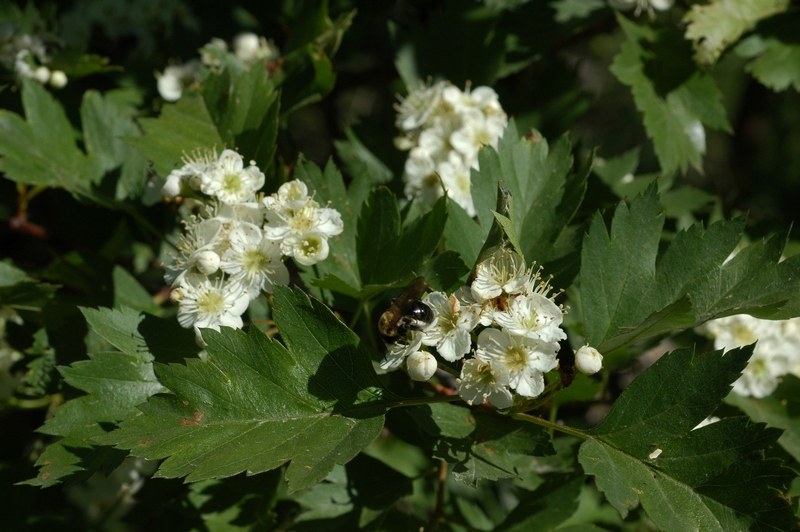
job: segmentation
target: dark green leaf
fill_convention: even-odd
[[[140,407],[144,414],[124,423],[104,440],[146,458],[166,458],[156,475],[164,477],[186,476],[189,481],[226,477],[245,471],[256,473],[271,470],[291,460],[286,473],[290,491],[311,486],[329,473],[335,465],[348,462],[378,435],[383,425],[384,395],[367,355],[359,346],[359,339],[319,301],[310,299],[300,291],[276,286],[273,315],[286,347],[254,328],[248,334],[226,329],[220,333],[205,329],[204,338],[208,343],[206,359],[188,359],[186,364],[158,365],[159,380],[175,395],[157,395]]]
[[[163,176],[168,175],[173,169],[182,166],[182,156],[196,149],[206,150],[221,149],[224,143],[212,120],[203,98],[197,93],[187,92],[174,104],[166,104],[158,118],[143,118],[139,122],[146,135],[127,140],[149,160],[153,162],[156,172]]]
[[[506,518],[496,530],[500,532],[508,532],[547,531],[557,529],[561,523],[573,515],[578,508],[578,500],[581,488],[584,482],[584,477],[577,475],[551,479],[544,483],[532,493],[523,492],[520,503]]]
[[[549,455],[554,453],[547,431],[539,426],[494,415],[475,413],[466,408],[444,403],[440,403],[413,409],[410,414],[422,430],[435,438],[434,457],[454,464],[453,473],[456,479],[474,486],[481,479],[493,480],[516,476],[514,459],[520,455]]]
[[[31,80],[23,82],[22,99],[26,115],[25,119],[7,110],[0,110],[0,153],[4,156],[0,160],[0,169],[7,178],[22,183],[50,187],[60,187],[77,194],[90,195],[91,186],[99,183],[103,175],[103,170],[98,159],[87,156],[77,147],[72,127],[62,107],[41,85]]]
[[[763,450],[778,439],[780,431],[740,418],[733,418],[695,430],[694,426],[717,408],[746,364],[753,348],[749,347],[696,355],[691,348],[667,354],[635,379],[615,403],[608,415],[598,426],[588,432],[590,439],[581,446],[579,459],[586,472],[596,476],[597,485],[623,517],[640,502],[644,509],[659,528],[672,530],[686,529],[719,530],[746,529],[752,527],[781,529],[793,517],[788,502],[779,495],[793,476],[790,470],[782,468],[776,461],[763,459]],[[746,474],[754,483],[741,482],[743,470],[767,472],[762,475]]]

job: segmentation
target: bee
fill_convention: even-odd
[[[433,322],[434,314],[430,306],[418,300],[429,289],[429,285],[425,282],[424,277],[420,276],[413,280],[392,302],[391,306],[381,315],[378,325],[379,331],[386,344],[404,343],[408,330],[420,331],[425,326]]]

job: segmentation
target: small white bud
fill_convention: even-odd
[[[40,83],[43,84],[47,83],[50,77],[50,71],[46,66],[41,66],[33,71],[33,78]]]
[[[177,197],[180,194],[182,186],[182,177],[178,172],[174,171],[168,175],[165,183],[162,187],[161,191],[162,195],[171,198]]]
[[[603,357],[597,350],[587,345],[580,348],[575,355],[575,367],[582,373],[589,375],[596,373],[602,368],[602,363]]]
[[[211,274],[217,271],[219,268],[221,260],[219,256],[216,252],[209,250],[204,250],[196,253],[195,258],[197,269],[201,272],[207,275]]]
[[[68,80],[66,75],[63,71],[55,70],[50,73],[49,83],[53,88],[60,89],[66,85]]]
[[[438,365],[434,356],[427,352],[423,351],[417,351],[407,356],[407,369],[411,378],[416,381],[428,381],[433,375],[437,369]]]

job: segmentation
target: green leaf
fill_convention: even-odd
[[[745,57],[753,57],[753,59],[745,65],[745,70],[755,77],[759,82],[773,90],[782,91],[792,86],[796,91],[800,91],[800,44],[785,42],[776,38],[764,38],[759,35],[753,35],[741,43],[736,49],[737,53]]]
[[[685,73],[670,72],[674,65],[682,63],[674,61],[666,61],[667,57],[655,56],[661,62],[646,69],[645,61],[654,56],[648,47],[671,47],[675,37],[674,33],[666,30],[659,32],[647,26],[639,26],[617,13],[617,19],[627,37],[610,69],[620,82],[631,87],[637,109],[644,114],[644,123],[648,137],[653,140],[655,151],[664,172],[669,173],[679,169],[684,172],[689,165],[701,171],[701,159],[705,151],[705,126],[731,132],[722,103],[722,96],[713,78],[698,71],[687,77]],[[656,82],[648,76],[647,71],[660,72],[661,79],[676,79],[682,82],[673,81],[668,88],[660,87],[664,92],[659,92]]]
[[[560,138],[551,148],[545,139],[535,130],[530,137],[519,138],[515,122],[511,120],[496,151],[489,148],[482,149],[480,153],[480,171],[472,171],[473,195],[478,216],[483,226],[488,227],[492,221],[488,209],[494,208],[487,203],[494,197],[495,186],[500,180],[512,199],[514,210],[512,214],[515,232],[505,231],[510,239],[513,234],[520,235],[519,251],[529,262],[536,261],[541,264],[561,258],[563,254],[555,244],[570,223],[582,201],[590,165],[581,172],[571,173],[573,160],[569,140],[565,137]]]
[[[17,268],[9,262],[0,261],[0,306],[6,306],[16,310],[38,311],[50,301],[59,287],[46,283],[41,283],[30,277],[22,270]]]
[[[140,137],[125,139],[149,160],[153,162],[154,168],[159,175],[166,176],[174,169],[181,166],[183,155],[196,149],[209,150],[222,148],[223,140],[213,122],[203,99],[199,94],[191,91],[186,93],[174,104],[164,105],[161,115],[157,118],[142,118],[139,122],[146,135]]]
[[[360,275],[363,284],[391,284],[401,279],[407,279],[410,273],[418,271],[424,259],[434,252],[442,235],[447,215],[447,200],[445,196],[438,200],[431,211],[417,218],[401,233],[400,228],[400,216],[394,194],[384,187],[379,187],[373,191],[360,213],[358,224],[357,249]]]
[[[360,347],[358,337],[337,319],[321,302],[311,299],[300,291],[276,286],[274,298],[274,317],[285,346],[252,327],[249,334],[224,328],[221,333],[205,329],[203,338],[208,342],[206,359],[188,359],[185,364],[157,365],[158,378],[173,394],[154,396],[140,408],[144,414],[125,422],[104,440],[148,459],[164,459],[156,476],[168,478],[186,476],[189,482],[231,476],[244,471],[253,474],[274,469],[291,460],[286,473],[290,492],[310,486],[326,476],[335,465],[348,462],[376,437],[382,428],[386,393],[379,384],[368,355]]]
[[[466,279],[471,270],[461,258],[458,253],[451,251],[444,251],[434,257],[429,261],[424,264],[422,269],[419,273],[425,277],[427,283],[435,290],[447,293],[452,293],[465,284]]]
[[[778,442],[783,448],[797,460],[800,461],[800,418],[797,414],[800,403],[800,378],[790,373],[782,377],[777,389],[767,397],[760,399],[741,396],[732,392],[726,399],[726,403],[736,406],[755,421],[762,422],[784,430]]]
[[[332,90],[336,79],[330,59],[319,45],[310,43],[293,51],[285,56],[281,71],[274,78],[276,85],[282,87],[281,105],[282,115],[286,116],[295,110],[306,105],[319,101]]]
[[[46,487],[65,481],[72,483],[85,479],[101,467],[113,469],[126,454],[116,450],[96,446],[94,440],[105,435],[109,425],[139,415],[136,407],[150,396],[164,390],[153,372],[153,360],[157,357],[171,360],[179,355],[192,356],[197,351],[191,331],[182,328],[173,320],[163,320],[142,315],[132,310],[82,309],[90,328],[121,351],[90,353],[90,360],[74,362],[71,366],[58,368],[67,384],[88,393],[62,404],[38,431],[63,438],[49,445],[36,462],[40,469],[38,477],[25,483]]]
[[[153,298],[138,281],[137,279],[121,266],[115,265],[112,274],[112,278],[114,286],[114,308],[119,309],[125,307],[138,311],[156,314],[160,312],[160,307],[154,302]]]
[[[469,216],[464,209],[454,202],[449,202],[448,207],[448,215],[444,232],[446,248],[459,254],[464,263],[470,267],[475,264],[487,237],[490,226],[483,227]],[[473,189],[473,198],[476,193]]]
[[[106,173],[120,167],[120,176],[117,184],[115,198],[119,200],[141,197],[148,176],[146,160],[129,144],[123,141],[122,137],[134,138],[142,135],[132,118],[135,108],[124,100],[123,91],[112,91],[104,95],[96,91],[91,90],[84,93],[81,109],[81,118],[86,148],[90,156],[96,157],[103,173]]]
[[[516,476],[515,459],[522,455],[534,455],[541,456],[554,454],[549,435],[541,426],[516,421],[506,417],[472,412],[467,408],[445,403],[439,403],[412,409],[411,416],[423,431],[436,438],[434,446],[433,456],[453,464],[454,478],[473,486],[481,479],[494,480]]]
[[[616,402],[606,418],[587,434],[591,437],[580,447],[579,460],[587,474],[595,475],[598,486],[623,517],[640,503],[658,528],[672,530],[725,530],[757,528],[782,530],[793,518],[789,503],[780,496],[794,474],[774,460],[763,460],[763,450],[778,439],[781,431],[750,422],[745,418],[732,418],[695,430],[694,426],[716,409],[746,364],[753,348],[749,347],[696,355],[692,349],[682,349],[665,355],[633,381]]]
[[[522,492],[519,505],[511,512],[496,530],[500,532],[510,532],[545,531],[557,529],[560,524],[573,515],[578,508],[578,500],[581,488],[585,480],[582,475],[572,475],[548,480],[533,492]]]
[[[73,130],[62,106],[39,83],[25,79],[22,89],[22,100],[26,118],[6,110],[0,110],[0,169],[6,177],[16,182],[33,185],[64,188],[72,193],[91,196],[91,186],[99,183],[104,174],[99,160],[86,155],[77,147]]]
[[[377,184],[385,184],[392,180],[393,174],[391,170],[377,157],[366,147],[356,135],[352,128],[348,127],[345,130],[346,141],[338,140],[334,140],[334,146],[339,157],[344,163],[346,172],[352,176],[356,176],[364,174],[370,177],[370,182]]]
[[[785,232],[746,247],[732,259],[727,260],[741,239],[744,219],[717,222],[706,229],[696,224],[678,233],[665,251],[658,256],[663,217],[654,184],[643,195],[635,198],[630,207],[621,202],[617,207],[609,235],[601,216],[595,216],[583,243],[581,273],[582,306],[586,340],[605,354],[636,341],[690,326],[696,326],[714,317],[743,313],[776,319],[785,318],[782,308],[787,307],[800,295],[800,288],[794,280],[800,276],[800,260],[793,257],[779,261],[786,242]]]
[[[741,35],[758,21],[784,11],[788,9],[790,2],[786,0],[742,0],[732,3],[721,0],[717,0],[706,5],[694,4],[684,17],[683,22],[687,24],[685,38],[693,41],[695,49],[695,58],[699,63],[712,64],[717,60],[725,49],[737,41]]]

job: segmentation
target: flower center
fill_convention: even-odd
[[[220,314],[224,309],[225,304],[224,297],[218,291],[210,290],[201,295],[197,300],[197,305],[199,313],[208,314]]]
[[[268,259],[261,251],[255,249],[246,252],[242,258],[242,265],[245,270],[253,274],[257,274],[264,270],[269,262]]]
[[[525,349],[519,346],[513,346],[508,348],[505,354],[505,363],[511,373],[519,372],[523,370],[527,367],[527,354]]]
[[[229,193],[237,193],[243,189],[243,183],[241,177],[238,173],[226,173],[223,177],[222,181],[223,185],[223,189]]]
[[[314,256],[319,252],[320,248],[320,243],[315,239],[305,239],[302,243],[301,248],[303,252],[306,256]]]

